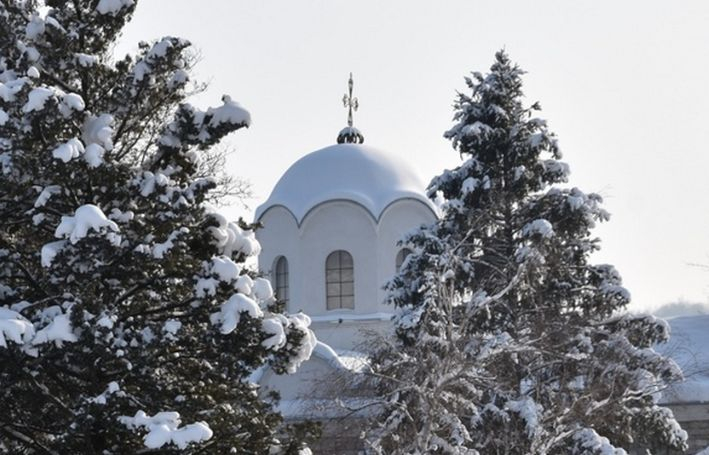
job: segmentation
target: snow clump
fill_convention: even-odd
[[[69,93],[62,96],[62,101],[60,107],[61,113],[67,117],[71,114],[72,110],[80,112],[85,109],[85,103],[83,99],[79,94],[73,93]]]
[[[44,87],[38,87],[31,90],[28,95],[28,100],[26,104],[22,107],[22,112],[27,113],[34,111],[38,111],[44,108],[45,104],[48,99],[54,95],[54,93],[51,89]]]
[[[7,347],[6,338],[17,344],[23,344],[29,341],[34,335],[34,326],[28,320],[18,313],[5,307],[0,307],[0,347]]]
[[[237,102],[233,101],[230,96],[225,95],[221,98],[224,104],[217,108],[211,108],[207,110],[207,115],[211,115],[209,125],[215,127],[225,123],[235,125],[243,125],[250,126],[251,122],[251,118],[250,113]]]
[[[117,233],[118,227],[116,223],[107,219],[105,215],[100,208],[92,204],[87,204],[79,207],[76,211],[74,216],[62,216],[62,220],[55,232],[55,237],[60,238],[68,238],[72,244],[76,244],[80,240],[87,236],[90,229],[100,232],[102,228],[106,228]]]
[[[209,216],[216,220],[218,225],[209,227],[208,230],[212,235],[214,244],[219,248],[223,255],[230,256],[235,252],[239,252],[249,256],[254,256],[259,254],[261,250],[260,245],[256,239],[254,231],[241,229],[236,223],[227,221],[226,217],[214,211],[210,207],[205,204],[205,208],[208,212]]]
[[[28,77],[35,79],[40,77],[40,73],[38,69],[34,66],[30,66],[26,73]]]
[[[50,267],[53,261],[56,256],[66,245],[66,241],[63,240],[59,241],[51,242],[44,245],[41,250],[41,263],[43,267]]]
[[[586,428],[579,431],[573,436],[583,453],[595,453],[601,455],[628,455],[625,450],[614,447],[607,438],[601,436],[592,429]]]
[[[57,347],[62,347],[63,342],[76,342],[78,339],[73,332],[68,314],[57,314],[54,318],[47,326],[38,332],[32,341],[33,345],[43,344],[52,341],[54,341]]]
[[[134,417],[122,416],[118,418],[119,422],[125,425],[131,430],[137,428],[142,427],[148,430],[148,434],[144,438],[144,443],[147,448],[154,449],[160,448],[167,444],[174,444],[180,449],[184,449],[191,443],[197,443],[208,440],[212,437],[213,433],[206,422],[198,422],[178,428],[181,422],[179,413],[175,412],[160,412],[151,417],[141,410],[136,413]]]
[[[34,207],[37,208],[44,206],[52,196],[61,193],[61,187],[57,185],[49,185],[43,189],[34,204]]]
[[[83,144],[77,138],[73,138],[54,149],[52,152],[53,157],[62,161],[66,163],[75,158],[77,158],[83,154],[85,150]]]
[[[98,116],[92,116],[87,120],[83,126],[83,133],[82,138],[85,144],[96,144],[102,147],[104,150],[109,151],[113,149],[113,144],[112,139],[113,131],[112,126],[114,119],[112,115],[104,113]]]
[[[122,8],[131,6],[134,4],[134,0],[100,0],[96,7],[96,11],[103,15],[109,14],[113,16],[116,16]]]
[[[552,226],[550,222],[544,219],[538,219],[531,222],[524,226],[522,233],[525,236],[531,236],[535,234],[539,234],[542,238],[550,238],[553,234],[553,230]]]
[[[211,273],[216,274],[221,281],[228,282],[238,279],[241,271],[241,267],[228,257],[224,256],[212,257]]]
[[[246,313],[252,318],[262,317],[263,313],[256,301],[240,293],[236,293],[231,296],[228,301],[222,304],[220,312],[212,314],[210,319],[213,324],[217,324],[221,323],[221,333],[226,335],[234,331],[241,319],[241,313]]]

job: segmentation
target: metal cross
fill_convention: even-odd
[[[353,126],[353,110],[357,111],[359,105],[357,98],[352,96],[353,90],[353,80],[352,73],[350,73],[349,81],[348,82],[349,94],[345,94],[343,97],[343,103],[344,107],[348,108],[348,126],[351,127]]]

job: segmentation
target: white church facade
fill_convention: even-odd
[[[393,309],[385,304],[384,284],[393,277],[410,250],[398,243],[407,232],[423,224],[431,224],[436,218],[436,208],[424,194],[422,182],[401,159],[371,147],[356,143],[340,143],[310,153],[293,164],[279,180],[268,199],[256,210],[256,220],[264,226],[256,232],[262,250],[258,258],[260,271],[270,278],[277,297],[285,302],[288,313],[302,311],[310,317],[318,343],[310,360],[303,365],[295,375],[279,376],[266,369],[258,380],[264,390],[276,390],[281,394],[284,415],[293,418],[306,418],[311,410],[306,401],[320,398],[311,388],[337,368],[352,368],[367,332],[389,329]]]
[[[424,194],[421,182],[405,164],[394,157],[371,147],[358,144],[337,144],[308,154],[291,166],[278,182],[268,200],[257,209],[256,218],[264,227],[256,232],[262,249],[259,259],[259,269],[270,277],[278,298],[285,301],[289,312],[302,311],[311,317],[318,339],[335,348],[352,349],[356,336],[353,330],[364,325],[390,319],[391,308],[385,305],[383,285],[394,275],[409,250],[397,244],[406,232],[422,224],[428,224],[436,219],[435,208]]]
[[[278,391],[281,397],[280,410],[287,419],[332,418],[333,406],[318,406],[330,401],[331,392],[318,386],[339,370],[355,370],[362,366],[362,347],[371,331],[382,333],[390,328],[393,309],[385,303],[384,285],[392,278],[410,251],[398,243],[408,231],[437,220],[437,209],[424,192],[424,185],[402,158],[363,144],[363,136],[352,124],[352,108],[356,109],[356,99],[351,97],[351,78],[350,96],[345,98],[345,105],[350,108],[348,126],[339,133],[337,143],[306,155],[291,165],[277,183],[266,201],[257,208],[255,218],[262,226],[256,233],[262,249],[258,258],[259,270],[270,279],[278,299],[284,301],[289,313],[301,311],[309,316],[318,342],[310,359],[293,375],[278,375],[269,369],[260,370],[252,379],[260,384],[262,391]]]

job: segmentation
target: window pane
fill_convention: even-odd
[[[344,251],[341,251],[340,260],[340,266],[343,268],[352,268],[353,264],[352,256],[348,253]]]
[[[328,297],[327,300],[327,309],[337,309],[341,308],[341,301],[340,297]]]
[[[341,298],[341,308],[352,309],[354,309],[354,297],[352,296],[345,296]]]
[[[354,294],[354,284],[353,282],[349,282],[347,283],[342,283],[341,286],[341,295],[344,296],[353,296]]]
[[[354,281],[354,275],[352,267],[347,269],[342,269],[341,274],[341,280],[344,282],[349,282]]]
[[[340,296],[341,292],[340,283],[328,283],[327,286],[327,295],[330,296]]]
[[[335,282],[339,282],[341,279],[341,274],[339,269],[335,270],[328,270],[326,273],[326,279],[328,283]]]
[[[339,252],[334,252],[336,253],[331,253],[327,258],[326,264],[326,268],[329,270],[336,269],[340,267],[340,259]]]

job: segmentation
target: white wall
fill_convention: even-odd
[[[410,199],[401,199],[390,205],[381,216],[378,226],[378,244],[377,249],[379,268],[379,274],[378,281],[381,287],[392,278],[396,271],[395,266],[396,257],[401,248],[397,244],[405,234],[417,228],[423,224],[430,224],[434,222],[436,217],[430,209],[418,200]],[[385,294],[383,289],[380,293],[380,301],[384,300]],[[393,310],[387,306],[388,311]]]
[[[420,201],[412,199],[401,199],[391,204],[383,213],[379,221],[359,204],[346,200],[334,200],[318,205],[307,214],[299,227],[290,212],[281,206],[275,206],[267,210],[260,219],[264,227],[257,231],[257,237],[263,249],[259,257],[259,269],[270,276],[275,259],[282,255],[288,259],[290,300],[287,311],[294,312],[301,310],[311,316],[325,316],[334,320],[360,317],[364,315],[394,311],[384,304],[385,293],[382,286],[395,274],[395,259],[400,248],[396,244],[405,233],[424,223],[430,223],[436,219],[430,208]],[[335,250],[346,250],[353,256],[355,287],[355,309],[326,310],[325,264],[327,256]],[[320,339],[336,348],[351,349],[357,344],[358,325],[382,325],[374,320],[358,322],[352,321],[341,324],[323,321],[313,323],[313,328]]]

